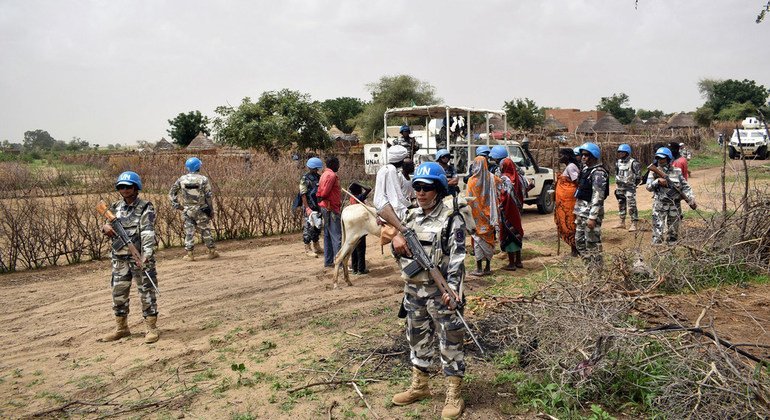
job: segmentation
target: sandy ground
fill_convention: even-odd
[[[134,289],[129,321],[133,336],[115,343],[96,343],[96,339],[113,328],[109,283],[109,261],[96,261],[72,266],[16,273],[0,277],[3,308],[0,318],[0,417],[19,418],[79,402],[64,409],[75,417],[92,417],[117,412],[116,417],[148,416],[156,418],[320,418],[375,417],[351,387],[319,388],[291,397],[285,389],[357,372],[363,366],[396,358],[391,382],[373,382],[363,389],[367,401],[380,418],[436,418],[443,404],[443,390],[431,401],[408,407],[391,407],[388,399],[404,387],[407,371],[401,354],[388,354],[389,349],[343,358],[344,350],[380,343],[403,342],[401,324],[396,315],[403,285],[392,260],[369,238],[367,254],[370,274],[351,277],[355,286],[331,290],[330,272],[322,270],[322,260],[304,256],[299,234],[218,244],[222,258],[183,263],[181,248],[161,251],[158,258],[161,340],[153,345],[144,345],[141,311]],[[703,309],[725,338],[770,345],[770,333],[761,327],[770,325],[770,286],[751,286],[744,289],[730,288],[667,298],[676,304],[678,316],[693,323]],[[527,246],[539,256],[525,260],[526,268],[511,275],[525,275],[564,257],[565,245],[558,257],[552,215],[540,215],[528,207],[524,218]],[[694,171],[691,180],[702,210],[720,208],[719,169]],[[512,418],[503,408],[506,394],[500,392],[493,402],[472,389],[468,391],[468,419]],[[609,251],[650,243],[649,229],[633,234],[604,228],[605,245]],[[468,281],[467,290],[472,295],[494,284],[504,274],[499,269],[495,277]],[[650,209],[650,193],[639,189],[639,208]],[[469,359],[469,379],[483,385],[483,373],[477,372]],[[240,382],[232,365],[244,364]],[[618,219],[615,213],[606,217],[606,228]],[[617,210],[614,196],[608,200],[607,210]],[[444,389],[436,376],[434,389]],[[496,259],[494,268],[502,265],[502,260]]]

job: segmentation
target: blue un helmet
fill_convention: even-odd
[[[399,133],[405,133],[403,132],[411,133],[411,130],[409,126],[405,124],[400,127]]]
[[[185,165],[186,169],[190,172],[198,172],[200,169],[202,162],[196,157],[189,157],[185,163]]]
[[[673,155],[670,149],[666,147],[662,147],[656,150],[655,157],[658,158],[664,158],[668,159],[669,163],[674,160],[673,159]]]
[[[578,147],[573,148],[573,154],[577,157],[581,156],[580,155],[580,146],[576,146]]]
[[[447,156],[448,156],[451,158],[453,157],[447,149],[441,149],[437,151],[435,155],[435,160],[437,161],[441,158]]]
[[[426,162],[419,165],[415,170],[412,179],[412,186],[417,182],[421,182],[431,184],[438,181],[443,188],[445,194],[448,190],[448,183],[444,169],[436,162]]]
[[[489,156],[491,150],[488,146],[484,145],[481,145],[476,148],[475,152],[476,156],[480,156],[479,155],[487,157]]]
[[[115,186],[116,188],[121,185],[132,185],[136,186],[138,190],[142,190],[142,185],[140,176],[136,173],[132,171],[125,171],[118,176]]]
[[[323,167],[323,163],[320,158],[316,157],[313,157],[307,160],[306,166],[310,169],[320,169]]]
[[[619,152],[624,152],[629,154],[630,155],[632,151],[632,149],[630,145],[628,144],[620,144],[617,150]]]
[[[502,145],[497,145],[492,147],[490,153],[489,152],[489,157],[494,159],[498,161],[498,162],[507,157],[508,156],[508,152],[506,147]]]
[[[595,159],[600,159],[601,155],[601,152],[599,146],[591,142],[587,142],[580,146],[579,149],[580,152],[585,151],[589,152]]]

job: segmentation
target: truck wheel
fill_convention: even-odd
[[[757,150],[756,155],[757,159],[763,160],[767,159],[768,155],[768,151],[767,146],[762,146]]]
[[[728,154],[731,160],[732,159],[737,159],[738,155],[739,155],[735,148],[729,145]]]
[[[553,212],[555,206],[554,195],[552,191],[552,183],[549,182],[544,184],[540,194],[537,201],[537,209],[540,214],[547,214]]]

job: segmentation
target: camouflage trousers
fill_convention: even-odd
[[[681,202],[677,201],[669,203],[662,203],[657,201],[653,203],[652,216],[652,244],[661,244],[664,240],[667,242],[675,242],[678,238],[678,233],[682,217],[681,208]]]
[[[312,242],[317,242],[319,241],[321,229],[315,227],[311,222],[309,216],[304,216],[303,236],[303,243],[308,244]]]
[[[621,219],[626,219],[627,207],[631,220],[635,222],[638,221],[638,212],[636,198],[636,187],[632,185],[631,186],[618,184],[615,191],[615,195],[618,201],[619,209],[619,215]]]
[[[575,235],[576,247],[583,260],[590,266],[592,265],[601,268],[603,261],[601,238],[601,228],[602,218],[596,218],[596,227],[592,230],[587,227],[588,218],[582,216],[576,215],[576,230]]]
[[[430,367],[435,351],[435,339],[438,334],[438,342],[443,371],[445,376],[463,376],[465,371],[463,344],[465,333],[463,325],[454,311],[450,310],[440,302],[441,293],[435,285],[420,285],[406,284],[404,290],[405,296],[404,307],[407,312],[406,336],[410,347],[410,359],[413,365],[424,370]]]
[[[140,295],[142,306],[142,311],[144,317],[157,315],[157,303],[156,292],[147,276],[136,264],[132,259],[128,259],[112,258],[112,272],[111,285],[113,304],[113,309],[115,316],[127,316],[129,313],[130,291],[132,280],[136,282],[137,288]],[[157,285],[158,279],[156,273],[154,261],[146,263],[145,268],[150,274]]]
[[[188,252],[194,250],[196,229],[199,229],[201,234],[202,240],[209,249],[213,249],[215,246],[214,240],[211,231],[211,221],[209,217],[199,210],[185,210],[184,215],[185,248]]]

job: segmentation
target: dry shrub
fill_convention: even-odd
[[[156,210],[156,234],[161,248],[182,245],[184,236],[182,215],[171,207],[167,191],[184,171],[184,162],[190,155],[181,153],[160,153],[156,154],[77,155],[66,157],[67,163],[76,166],[61,168],[46,168],[32,172],[27,166],[0,162],[0,272],[4,272],[101,258],[109,251],[99,227],[103,223],[93,210],[100,199],[110,202],[120,199],[113,188],[117,175],[126,170],[132,170],[140,174],[143,183],[142,198],[152,201]],[[210,177],[215,198],[213,226],[216,240],[236,239],[301,231],[301,215],[292,211],[292,202],[296,196],[305,161],[296,161],[286,154],[274,159],[262,153],[241,152],[203,155],[202,173]],[[362,155],[341,155],[340,179],[343,187],[355,180],[373,185],[373,177],[365,175]]]

